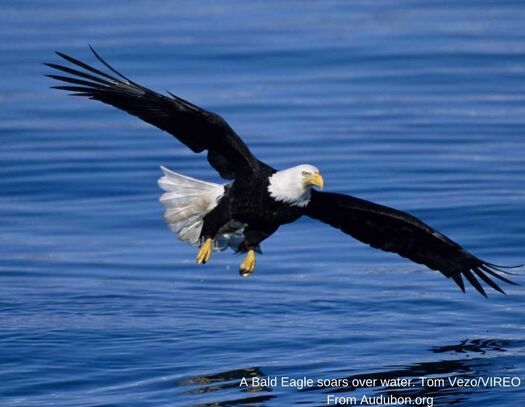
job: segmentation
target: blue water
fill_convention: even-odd
[[[325,405],[328,394],[347,396],[390,394],[433,397],[434,405],[519,406],[525,398],[525,279],[515,276],[521,287],[505,286],[507,297],[490,291],[488,301],[470,288],[464,295],[451,281],[397,256],[376,251],[309,218],[285,227],[265,242],[254,275],[244,280],[237,271],[241,258],[230,253],[215,254],[209,265],[195,266],[195,249],[179,242],[164,225],[156,182],[161,164],[198,178],[220,181],[203,156],[196,156],[169,136],[113,108],[53,91],[42,62],[57,62],[56,49],[95,64],[86,44],[93,44],[107,60],[133,79],[158,91],[168,90],[223,115],[260,158],[278,169],[307,161],[321,168],[327,190],[347,193],[412,212],[487,261],[512,265],[525,261],[525,8],[522,1],[354,1],[350,2],[204,1],[200,2],[92,1],[2,1],[0,12],[0,406],[26,406]],[[278,386],[241,387],[242,377],[365,378],[519,377],[524,382],[517,388],[425,388],[345,387],[297,389]]]

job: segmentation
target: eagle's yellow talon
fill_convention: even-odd
[[[254,271],[256,263],[256,259],[255,252],[254,250],[249,250],[245,258],[242,262],[240,266],[240,272],[241,276],[246,277],[250,275]]]
[[[209,238],[205,240],[205,241],[201,246],[197,256],[197,264],[204,264],[208,262],[211,256],[212,250],[212,245],[213,239]]]

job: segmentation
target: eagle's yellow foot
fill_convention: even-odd
[[[200,247],[200,249],[197,256],[197,264],[204,264],[208,262],[211,256],[212,250],[212,245],[213,241],[210,237],[204,241],[204,242]]]
[[[241,276],[246,277],[250,275],[254,271],[256,263],[255,251],[253,250],[249,250],[245,258],[241,263],[239,273],[240,271]]]

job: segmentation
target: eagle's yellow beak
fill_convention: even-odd
[[[305,178],[305,184],[308,186],[317,186],[322,190],[324,185],[324,181],[322,177],[318,172],[315,172]]]

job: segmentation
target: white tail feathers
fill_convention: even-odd
[[[160,196],[160,201],[166,208],[164,218],[171,230],[177,233],[179,239],[191,244],[198,244],[200,235],[202,228],[204,216],[217,206],[218,202],[223,195],[225,190],[223,185],[203,181],[173,172],[167,168],[160,166],[165,175],[158,180],[158,185],[166,192]]]

